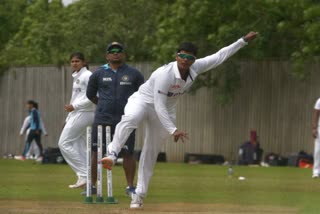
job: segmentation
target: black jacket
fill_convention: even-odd
[[[88,83],[87,90],[86,94],[89,99],[93,101],[94,97],[98,96],[98,101],[96,110],[95,115],[94,123],[99,124],[109,124],[111,125],[120,122],[121,117],[124,113],[124,109],[129,97],[135,92],[139,89],[140,85],[144,83],[144,78],[142,74],[136,69],[125,64],[124,64],[115,72],[111,69],[106,66],[103,66],[97,69],[91,76]]]

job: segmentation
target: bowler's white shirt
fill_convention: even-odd
[[[195,79],[198,75],[216,67],[222,63],[228,58],[238,51],[241,48],[247,44],[242,38],[228,46],[223,48],[216,53],[203,58],[197,59],[190,68],[190,74],[185,82],[181,77],[176,61],[163,66],[154,71],[150,78],[139,88],[138,94],[146,103],[153,104],[159,119],[168,132],[172,134],[177,130],[175,123],[176,113],[176,106],[178,98],[190,89]]]

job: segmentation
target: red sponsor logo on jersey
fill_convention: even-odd
[[[174,89],[178,89],[182,87],[179,85],[172,85],[171,88]]]

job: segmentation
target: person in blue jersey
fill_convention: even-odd
[[[39,110],[37,108],[38,104],[34,101],[33,100],[29,100],[27,103],[27,107],[30,113],[30,125],[29,129],[30,129],[29,133],[27,137],[26,144],[26,148],[30,148],[30,146],[33,140],[35,141],[38,147],[40,152],[40,156],[37,159],[38,162],[41,162],[43,158],[43,147],[41,143],[41,135],[42,129],[41,122],[41,118]],[[24,159],[26,154],[26,151],[23,155],[22,159]]]
[[[38,159],[40,156],[39,148],[38,147],[34,141],[30,144],[32,145],[25,144],[25,148],[23,154],[23,156],[19,156],[15,158],[19,160],[24,160],[24,157],[26,157],[26,159]],[[20,132],[20,136],[23,136],[24,132],[25,134],[26,132],[25,137],[26,135],[25,139],[24,143],[25,143],[29,134],[30,130],[30,111],[28,115],[26,118],[25,118],[22,126]],[[44,136],[48,136],[48,134],[45,128],[42,118],[40,116],[41,131]],[[35,103],[35,108],[39,110],[38,107],[38,103]]]
[[[106,59],[108,63],[102,66],[95,71],[90,78],[87,89],[87,96],[91,101],[97,105],[94,121],[92,128],[92,152],[93,150],[92,159],[92,183],[95,184],[97,179],[97,126],[102,124],[103,130],[103,145],[106,141],[105,136],[105,130],[106,126],[111,126],[111,135],[113,135],[116,125],[120,122],[121,118],[124,113],[124,109],[130,96],[139,89],[140,85],[144,84],[144,77],[138,70],[130,66],[125,63],[125,53],[124,46],[117,42],[111,42],[106,49]],[[132,132],[122,149],[123,159],[123,166],[127,182],[126,192],[129,196],[136,190],[133,184],[136,168],[136,162],[134,158],[135,132]],[[91,192],[95,193],[95,188],[93,187]]]

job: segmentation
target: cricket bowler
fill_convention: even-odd
[[[232,44],[223,48],[216,53],[196,60],[197,48],[194,44],[187,42],[181,44],[177,50],[176,55],[176,60],[155,70],[149,79],[139,89],[139,90],[130,97],[125,108],[125,112],[120,123],[116,127],[112,143],[108,147],[108,156],[100,160],[104,167],[111,170],[116,161],[118,154],[133,130],[137,128],[139,123],[143,121],[145,125],[144,135],[144,144],[139,162],[138,177],[137,185],[135,194],[132,194],[132,199],[130,208],[142,208],[143,204],[143,199],[146,195],[157,158],[162,146],[166,139],[172,136],[175,142],[184,141],[189,138],[187,133],[178,129],[175,124],[176,122],[176,107],[178,98],[189,90],[197,76],[218,66],[234,54],[257,36],[257,32],[250,32]]]

